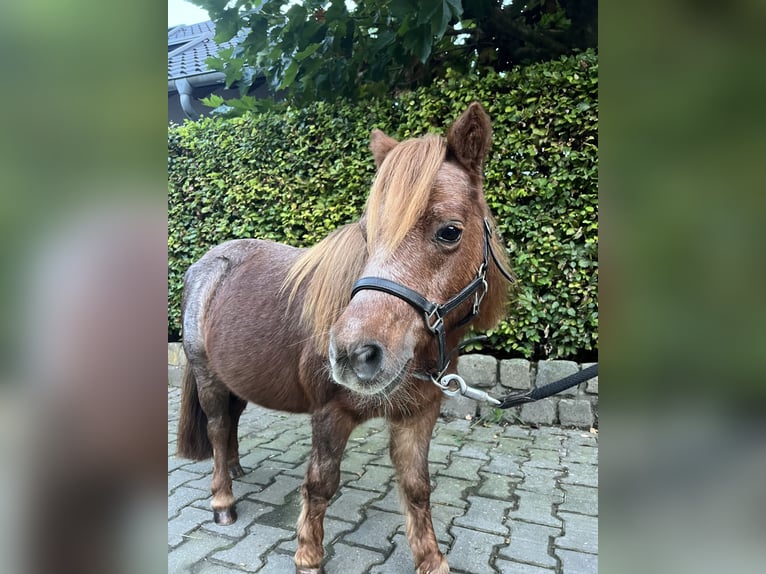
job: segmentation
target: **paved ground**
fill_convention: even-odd
[[[454,574],[514,573],[519,574],[592,574],[597,572],[598,470],[598,436],[586,431],[546,427],[535,429],[468,422],[439,420],[431,445],[432,506],[436,535]],[[293,574],[292,556],[296,546],[294,526],[300,509],[299,491],[310,446],[310,428],[308,415],[287,415],[249,405],[240,424],[241,461],[248,474],[233,483],[239,518],[233,526],[215,526],[209,506],[212,461],[193,462],[175,457],[175,436],[180,390],[169,386],[168,533],[169,573],[257,572],[261,574]],[[368,422],[353,433],[343,461],[341,488],[329,507],[325,524],[326,574],[412,574],[414,567],[406,539],[387,447],[387,432],[382,420]]]

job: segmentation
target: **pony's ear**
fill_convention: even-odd
[[[371,133],[370,140],[370,146],[375,162],[376,168],[380,168],[380,167],[388,153],[398,144],[397,140],[387,135],[382,131],[378,129],[374,129]]]
[[[469,171],[476,175],[481,176],[483,163],[490,147],[492,131],[490,119],[479,102],[473,102],[450,128],[447,134],[448,149],[457,160]]]

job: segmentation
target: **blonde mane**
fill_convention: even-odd
[[[430,134],[423,137],[404,141],[398,144],[390,151],[381,165],[377,176],[371,189],[366,208],[367,241],[371,244],[376,241],[382,242],[384,249],[389,253],[396,249],[408,232],[421,217],[428,204],[435,177],[446,156],[446,141],[438,135]]]
[[[350,224],[340,228],[301,255],[287,273],[282,289],[289,290],[288,301],[292,306],[302,285],[306,284],[301,319],[311,334],[318,349],[326,349],[329,344],[329,330],[348,304],[353,285],[363,272],[368,256],[367,245],[379,242],[390,253],[397,247],[423,214],[428,204],[435,177],[446,156],[446,142],[442,137],[430,134],[421,138],[403,141],[390,151],[381,165],[370,192],[366,207],[366,239],[359,224]]]

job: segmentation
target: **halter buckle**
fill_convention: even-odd
[[[488,285],[485,275],[482,279],[482,283],[481,294],[478,290],[474,295],[474,301],[472,313],[475,316],[479,314],[480,306],[482,302],[488,291]]]
[[[443,318],[440,313],[441,309],[438,305],[429,313],[427,310],[424,314],[426,325],[429,330],[433,333],[437,333],[441,329],[443,325]]]

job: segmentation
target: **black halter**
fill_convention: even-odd
[[[436,336],[438,355],[438,363],[436,372],[430,374],[431,380],[438,385],[440,380],[448,368],[452,353],[446,353],[446,333],[444,320],[446,316],[473,296],[472,310],[455,325],[463,326],[479,315],[480,305],[488,289],[486,277],[490,256],[505,278],[510,282],[516,281],[511,273],[504,269],[493,249],[491,239],[492,230],[488,219],[484,217],[484,236],[483,259],[475,278],[458,293],[443,304],[434,303],[408,287],[387,279],[376,277],[363,277],[354,284],[351,295],[352,299],[357,292],[365,289],[379,291],[393,295],[407,302],[417,310],[423,312],[426,326]]]

